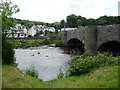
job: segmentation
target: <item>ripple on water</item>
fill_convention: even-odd
[[[38,77],[44,81],[52,80],[53,79],[57,79],[57,77],[60,72],[60,67],[61,69],[64,74],[65,77],[66,74],[64,73],[66,73],[69,67],[68,62],[71,60],[69,55],[63,53],[63,52],[60,48],[56,47],[58,48],[52,47],[43,46],[39,47],[37,49],[37,47],[25,49],[15,49],[15,53],[16,61],[18,64],[18,66],[17,66],[20,70],[24,70],[28,69],[32,67],[34,67],[38,74]],[[39,55],[38,53],[39,51]]]

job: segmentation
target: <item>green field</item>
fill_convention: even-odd
[[[35,78],[28,75],[24,74],[19,70],[15,67],[7,65],[3,65],[3,70],[2,87],[5,88],[117,88],[118,86],[118,66],[106,66],[95,69],[88,73],[84,75],[78,76],[74,76],[62,78],[56,79],[58,80],[53,80],[45,82],[40,80],[40,79]]]

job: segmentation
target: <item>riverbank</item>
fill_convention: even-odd
[[[29,40],[7,40],[12,46],[14,49],[20,48],[24,48],[35,47],[40,47],[40,46],[52,44],[54,42],[50,42],[50,39],[49,41],[46,37],[45,39],[41,39]]]
[[[2,77],[3,75],[2,82],[2,87],[5,88],[117,88],[118,86],[118,66],[109,66],[101,67],[97,69],[92,70],[91,72],[84,75],[78,76],[73,76],[69,77],[61,78],[58,79],[45,82],[41,81],[40,79],[32,77],[23,73],[19,70],[16,67],[7,65],[3,65],[3,70]]]

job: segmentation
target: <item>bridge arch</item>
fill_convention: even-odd
[[[114,55],[120,55],[120,42],[116,41],[110,41],[106,42],[99,46],[98,51],[103,52],[110,52]]]
[[[68,39],[67,46],[69,49],[73,49],[77,51],[80,51],[82,54],[84,51],[84,45],[80,40],[76,38],[73,38],[69,40]]]

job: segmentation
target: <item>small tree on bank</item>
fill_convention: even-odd
[[[2,17],[2,62],[6,64],[13,64],[14,62],[14,51],[11,45],[11,44],[6,41],[6,31],[10,30],[10,28],[15,26],[15,21],[11,16],[15,13],[19,12],[19,10],[17,6],[18,5],[13,5],[11,1],[9,0],[0,0],[0,13],[1,13],[0,17]]]

